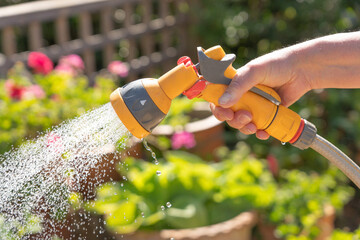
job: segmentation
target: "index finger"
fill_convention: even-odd
[[[219,102],[220,106],[224,108],[228,108],[236,104],[243,94],[249,90],[258,83],[254,75],[254,71],[252,67],[246,65],[238,69],[236,74],[222,96],[220,97]]]

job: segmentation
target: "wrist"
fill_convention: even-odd
[[[315,39],[298,44],[291,47],[293,62],[294,67],[298,73],[302,74],[303,78],[307,80],[311,87],[311,89],[330,88],[360,88],[360,83],[359,79],[360,73],[360,57],[360,32],[356,32],[354,33],[343,33],[331,35]]]

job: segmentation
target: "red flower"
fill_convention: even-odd
[[[276,176],[278,175],[279,169],[278,162],[276,158],[272,155],[268,155],[266,159],[267,159],[268,166],[273,175]]]
[[[174,133],[171,139],[172,148],[174,149],[178,149],[182,147],[184,147],[188,149],[193,148],[196,144],[195,138],[193,134],[185,131],[180,132]]]
[[[112,61],[108,66],[107,70],[113,74],[117,75],[121,77],[125,77],[129,74],[128,73],[129,70],[127,65],[120,61]]]
[[[23,86],[16,85],[10,78],[8,81],[7,79],[4,86],[5,90],[11,98],[17,100],[30,99],[34,98],[41,99],[45,97],[45,93],[43,89],[38,85],[32,85],[27,87]]]
[[[53,70],[53,62],[44,54],[40,52],[32,52],[29,54],[28,61],[28,66],[34,69],[35,73],[38,73],[46,75],[47,74]]]
[[[5,90],[10,97],[11,98],[17,100],[21,100],[23,97],[24,92],[25,94],[25,88],[21,86],[17,86],[13,81],[9,79],[8,81],[7,79],[4,86]]]

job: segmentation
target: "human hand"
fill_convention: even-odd
[[[262,130],[258,130],[256,125],[252,121],[252,115],[249,111],[241,110],[234,112],[230,109],[241,97],[246,92],[256,85],[261,84],[271,87],[278,93],[282,100],[282,105],[288,107],[313,87],[311,83],[298,66],[295,49],[290,47],[276,51],[258,58],[250,62],[237,70],[237,73],[223,95],[219,100],[219,106],[211,105],[211,109],[216,118],[222,121],[226,121],[232,127],[238,129],[245,134],[255,134],[260,139],[267,139],[270,135]]]

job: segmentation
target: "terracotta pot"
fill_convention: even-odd
[[[336,212],[333,206],[330,205],[326,205],[324,209],[324,216],[318,220],[317,225],[320,230],[320,234],[317,236],[316,240],[325,240],[330,239],[330,237],[334,229],[334,223],[336,215]]]
[[[189,123],[183,126],[181,130],[189,132],[193,134],[195,138],[196,142],[196,146],[188,151],[198,155],[204,159],[214,159],[214,151],[219,147],[224,145],[224,124],[213,116],[211,111],[207,102],[198,102],[194,107],[193,111],[189,114],[192,118],[201,120],[196,120]],[[166,136],[170,138],[175,133],[177,129],[172,126],[168,125],[159,125],[153,130],[152,134],[156,136]]]
[[[96,195],[95,192],[96,187],[103,183],[110,181],[117,181],[121,180],[121,176],[119,174],[116,170],[116,166],[122,157],[122,154],[116,151],[114,145],[110,145],[100,148],[99,152],[101,151],[102,156],[100,160],[95,164],[97,165],[88,169],[85,177],[77,182],[72,182],[73,189],[71,190],[81,193],[85,200],[89,200],[95,198]]]
[[[208,226],[196,228],[187,229],[171,230],[163,230],[155,232],[148,231],[139,231],[132,234],[124,235],[116,235],[116,239],[121,240],[125,239],[128,240],[167,240],[171,239],[178,240],[248,240],[252,239],[252,230],[253,226],[257,223],[257,214],[253,212],[244,212],[234,218],[224,222]]]
[[[324,216],[320,218],[317,222],[317,226],[320,230],[320,234],[316,237],[316,240],[325,240],[330,239],[330,237],[334,229],[335,214],[335,210],[333,206],[327,204],[324,208]],[[260,219],[259,221],[258,228],[262,237],[261,239],[266,240],[278,240],[281,238],[276,237],[275,232],[276,226],[271,224],[266,223]]]
[[[113,181],[121,181],[122,177],[116,169],[117,165],[121,160],[127,156],[131,156],[138,157],[139,153],[141,158],[141,151],[138,142],[133,142],[133,139],[129,139],[127,143],[127,148],[122,151],[116,151],[115,146],[111,145],[106,145],[97,151],[102,154],[101,158],[96,164],[96,165],[88,169],[85,177],[77,182],[72,182],[72,190],[78,192],[82,194],[85,200],[89,200],[94,199],[96,195],[95,191],[97,186],[106,182]]]

